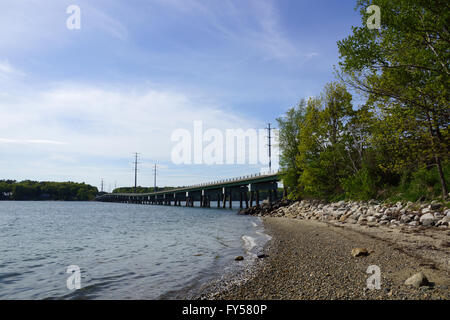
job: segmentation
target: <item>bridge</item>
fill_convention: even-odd
[[[267,200],[271,202],[278,199],[278,181],[280,181],[280,177],[279,173],[272,173],[270,174],[257,174],[206,183],[184,187],[165,190],[149,193],[110,193],[97,197],[95,201],[126,203],[157,205],[168,205],[194,207],[194,202],[198,202],[200,207],[207,208],[211,207],[211,202],[217,202],[217,208],[226,208],[227,201],[230,209],[232,208],[232,202],[239,200],[240,208],[244,208],[244,203],[246,208],[253,206],[253,200],[257,206],[260,202],[260,191],[264,191],[268,195]],[[285,196],[285,190],[282,195]]]

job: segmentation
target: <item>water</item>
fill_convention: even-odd
[[[258,218],[237,215],[235,211],[223,209],[209,209],[89,202],[22,202],[0,201],[0,299],[146,299],[171,298],[190,289],[198,287],[206,281],[218,276],[232,264],[237,264],[234,260],[235,255],[243,255],[251,259],[267,239],[262,230],[261,222]],[[81,271],[81,290],[68,290],[66,282],[70,275],[66,272],[69,265],[78,265]]]

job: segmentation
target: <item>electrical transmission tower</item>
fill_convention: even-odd
[[[157,170],[157,166],[155,163],[154,168],[154,192],[156,192],[157,187],[156,182]]]
[[[271,140],[271,130],[274,128],[271,128],[271,124],[269,123],[268,122],[268,127],[266,128],[268,131],[268,147],[269,163],[269,173],[271,173],[271,145],[272,147]]]
[[[135,152],[137,153],[134,153],[135,158],[134,165],[135,181],[134,189],[134,193],[136,193],[137,189],[137,177],[138,167],[137,169],[138,161],[138,157],[139,153]]]

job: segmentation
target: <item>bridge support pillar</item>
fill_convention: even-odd
[[[250,208],[249,207],[248,196],[248,192],[244,192],[244,196],[246,209]]]
[[[241,190],[239,193],[240,208],[241,209],[243,209],[243,193]]]

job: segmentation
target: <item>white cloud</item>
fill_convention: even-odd
[[[44,91],[30,90],[6,99],[0,99],[0,177],[19,179],[61,180],[84,181],[97,184],[101,177],[117,180],[119,185],[128,185],[132,183],[132,152],[140,152],[140,168],[145,176],[138,181],[144,185],[153,185],[153,163],[158,163],[158,171],[163,172],[160,183],[170,185],[196,183],[200,176],[211,176],[210,181],[223,171],[207,167],[189,179],[178,176],[181,172],[177,168],[177,176],[170,177],[163,173],[175,167],[170,161],[171,150],[174,145],[170,138],[173,131],[178,128],[184,128],[191,131],[195,120],[203,120],[204,129],[213,128],[225,131],[230,128],[260,128],[264,125],[201,97],[192,97],[187,94],[179,92],[156,90],[149,88],[132,89],[128,88],[105,88],[94,86],[63,84]]]
[[[75,3],[69,0],[48,0],[44,1],[28,0],[1,0],[0,5],[0,51],[6,54],[20,53],[34,51],[49,51],[62,48],[72,43],[78,44],[79,38],[70,36],[82,33],[85,41],[91,37],[102,38],[105,33],[109,36],[125,40],[128,34],[127,28],[120,21],[108,13],[104,9],[109,7],[109,2],[99,1],[92,5],[92,1],[83,0],[75,1],[81,10],[81,30],[71,31],[67,29],[66,22],[70,15],[66,12],[67,7]]]
[[[58,141],[50,140],[44,140],[24,139],[10,139],[0,138],[0,145],[1,143],[8,144],[42,144],[59,145],[63,145],[68,143]]]
[[[8,79],[12,77],[16,77],[23,76],[26,74],[13,66],[8,60],[4,59],[5,60],[0,60],[0,80],[3,79]]]
[[[256,123],[228,110],[217,104],[176,92],[154,90],[150,88],[142,89],[109,89],[77,85],[62,85],[42,92],[31,91],[24,93],[22,97],[9,98],[5,100],[0,99],[0,142],[4,145],[1,150],[14,152],[22,144],[42,145],[63,152],[80,156],[96,156],[116,158],[128,157],[133,151],[141,152],[147,160],[170,161],[170,151],[173,144],[170,139],[172,131],[178,128],[192,129],[193,121],[201,119],[206,127],[219,129],[257,127]]]

